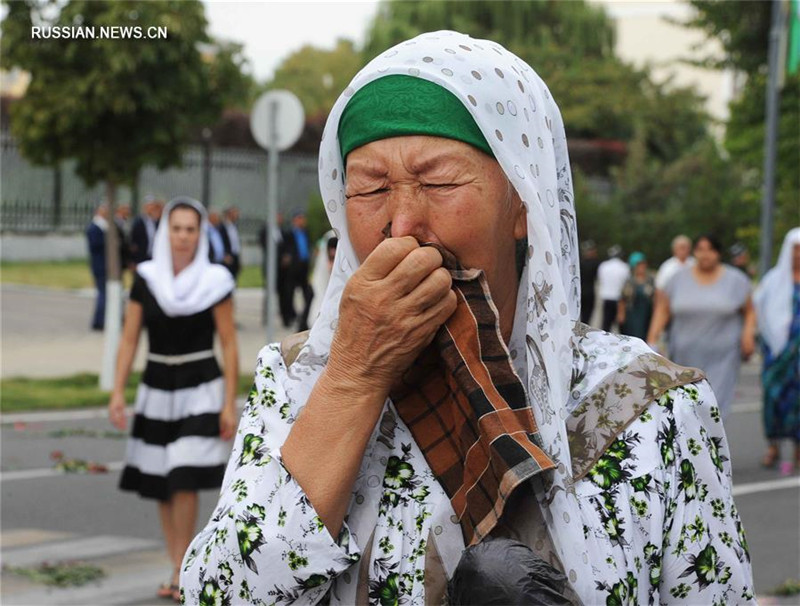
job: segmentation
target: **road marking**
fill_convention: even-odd
[[[800,488],[800,476],[735,485],[732,490],[733,496],[738,496],[791,488]],[[19,480],[64,476],[68,474],[60,470],[51,468],[20,470],[0,473],[0,482]],[[106,464],[109,471],[119,471],[125,466],[122,460]]]
[[[744,495],[771,491],[789,488],[800,488],[800,476],[791,477],[760,482],[755,482],[733,486],[732,491],[733,496],[740,496]]]
[[[0,472],[0,482],[51,477],[57,477],[76,474],[58,469],[50,468],[39,468],[41,469],[18,470],[14,471]],[[124,466],[124,462],[118,461],[106,464],[109,471],[120,471]],[[91,475],[89,474],[79,474],[82,475]]]

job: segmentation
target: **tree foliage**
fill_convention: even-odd
[[[307,45],[290,55],[279,64],[272,79],[264,86],[264,90],[285,88],[295,93],[302,102],[308,120],[317,120],[327,115],[341,92],[355,75],[362,65],[362,57],[349,39],[339,39],[333,49],[329,50]]]
[[[684,25],[702,30],[708,38],[715,39],[720,42],[725,53],[724,58],[706,57],[703,64],[717,69],[732,68],[751,74],[766,68],[769,30],[771,22],[771,2],[762,0],[739,0],[735,2],[720,0],[690,0],[690,4],[696,9],[695,13]]]
[[[754,74],[750,78],[740,98],[731,104],[731,114],[726,133],[725,145],[733,162],[738,166],[743,177],[741,195],[751,206],[759,208],[763,194],[762,188],[764,153],[766,78],[765,74]],[[778,130],[775,196],[773,255],[777,255],[784,234],[790,229],[800,225],[800,76],[796,75],[787,78],[781,94],[780,115]],[[753,225],[758,224],[757,217]]]
[[[8,13],[2,25],[2,67],[18,67],[31,73],[32,79],[23,99],[12,107],[11,128],[24,155],[34,163],[51,165],[68,158],[76,159],[76,172],[89,186],[101,181],[114,184],[131,183],[144,165],[154,165],[162,169],[180,163],[181,148],[195,127],[216,122],[231,91],[242,93],[241,46],[223,45],[216,50],[206,34],[206,21],[202,4],[194,1],[119,2],[75,0],[67,2],[28,0],[7,3]],[[166,26],[168,39],[31,39],[31,26]]]
[[[758,235],[758,211],[762,198],[765,126],[766,122],[765,107],[767,75],[767,57],[771,19],[771,2],[754,1],[724,2],[709,0],[691,0],[698,14],[687,25],[700,28],[710,37],[718,39],[728,55],[721,64],[747,74],[747,79],[744,88],[730,107],[730,115],[725,138],[725,147],[735,165],[740,184],[740,196],[756,214],[749,226],[742,224],[741,231]],[[778,135],[775,200],[775,233],[777,237],[773,239],[773,258],[779,249],[783,234],[800,223],[800,82],[800,74],[786,75],[781,95]]]

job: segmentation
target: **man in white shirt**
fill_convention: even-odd
[[[597,278],[598,282],[598,295],[602,301],[602,330],[609,332],[616,318],[618,305],[624,286],[630,275],[630,267],[621,259],[622,251],[621,246],[615,245],[608,250],[609,259],[601,263],[598,268]]]
[[[659,268],[655,280],[655,286],[657,290],[657,297],[662,292],[669,281],[678,271],[684,267],[689,267],[694,263],[694,259],[690,256],[691,252],[692,242],[688,236],[684,235],[678,235],[673,240],[671,246],[673,256],[665,261]]]

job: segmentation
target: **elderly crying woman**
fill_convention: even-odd
[[[530,66],[498,44],[446,31],[424,34],[388,50],[365,67],[343,93],[330,114],[320,150],[320,184],[330,220],[340,239],[334,268],[318,320],[310,332],[262,349],[216,510],[185,556],[182,577],[186,603],[316,604],[557,603],[752,602],[752,575],[745,537],[732,497],[729,453],[714,396],[700,371],[676,366],[638,340],[597,331],[579,323],[580,280],[571,177],[563,121],[547,87]]]

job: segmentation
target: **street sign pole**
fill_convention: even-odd
[[[267,343],[272,343],[275,335],[274,325],[275,321],[275,300],[276,294],[278,261],[277,256],[277,244],[275,236],[277,227],[278,185],[278,157],[277,128],[279,107],[277,101],[272,101],[269,106],[269,137],[270,143],[268,151],[267,198],[267,256],[268,262],[265,299],[267,312],[266,325],[266,333]]]
[[[768,72],[765,113],[766,113],[762,204],[761,204],[759,276],[763,277],[772,264],[772,251],[774,223],[775,181],[780,97],[779,82],[779,72],[785,68],[779,63],[781,33],[783,29],[783,2],[779,0],[772,0],[771,26],[769,38],[768,57],[769,72]]]
[[[258,144],[268,152],[267,183],[266,233],[265,244],[265,276],[264,307],[267,343],[272,343],[276,335],[275,324],[277,288],[278,255],[276,235],[279,228],[277,224],[279,152],[290,148],[300,138],[305,122],[305,114],[300,100],[291,92],[284,90],[273,90],[265,93],[256,100],[250,118],[251,133]]]

